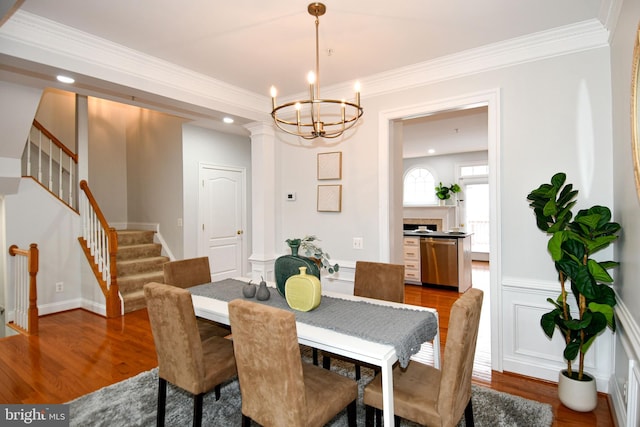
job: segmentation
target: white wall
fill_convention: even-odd
[[[14,244],[23,249],[27,249],[31,243],[37,243],[39,251],[39,271],[37,277],[38,307],[40,315],[62,311],[81,306],[80,263],[85,261],[77,239],[81,234],[79,215],[62,204],[32,179],[22,179],[19,194],[5,196],[5,211],[7,224],[6,239],[9,246]],[[55,292],[56,282],[64,282],[64,292]],[[13,308],[13,294],[7,293],[7,306]]]
[[[105,217],[110,224],[117,223],[126,223],[128,217],[127,206],[127,159],[126,155],[127,137],[126,131],[129,120],[137,115],[137,108],[92,97],[88,97],[88,180],[89,186]]]
[[[41,95],[41,89],[0,81],[0,121],[2,132],[0,147],[0,194],[13,194],[17,192],[21,174],[21,157]]]
[[[619,425],[635,426],[640,424],[640,401],[637,393],[634,399],[629,398],[629,393],[638,387],[638,367],[637,363],[640,359],[640,287],[637,282],[640,275],[640,197],[636,192],[634,184],[631,144],[630,102],[631,96],[630,89],[633,49],[640,18],[640,1],[624,0],[612,40],[611,54],[613,111],[613,161],[616,166],[612,175],[613,192],[615,201],[614,217],[623,227],[620,240],[616,248],[615,257],[621,263],[616,272],[614,288],[619,297],[616,311],[618,323],[618,331],[616,335],[616,351],[614,373],[611,379],[611,394]]]
[[[75,113],[75,94],[51,88],[47,88],[43,93],[36,115],[36,119],[49,131],[74,153],[76,152]]]
[[[145,109],[137,109],[138,116],[131,118],[127,130],[127,223],[159,224],[160,232],[174,258],[183,259],[183,230],[178,224],[178,219],[182,217],[182,128],[184,119]]]

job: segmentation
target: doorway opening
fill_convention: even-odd
[[[402,146],[403,142],[402,121],[410,119],[451,111],[485,106],[487,110],[487,143],[489,172],[487,178],[487,186],[489,190],[489,245],[491,249],[489,253],[488,273],[489,277],[485,297],[484,311],[488,309],[487,323],[484,341],[490,343],[490,365],[492,370],[502,372],[502,328],[499,321],[501,301],[498,285],[499,281],[500,248],[499,217],[499,150],[499,89],[486,92],[392,110],[380,113],[379,156],[379,184],[381,199],[379,214],[380,218],[380,259],[385,260],[402,260],[402,226],[403,216],[402,197]]]

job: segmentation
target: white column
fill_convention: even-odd
[[[244,126],[251,132],[252,182],[252,253],[249,258],[251,266],[251,277],[256,280],[263,276],[265,280],[275,281],[274,271],[275,253],[275,205],[276,201],[275,194],[275,140],[273,126],[260,122],[255,122]]]
[[[81,95],[76,95],[76,147],[78,158],[78,175],[77,184],[82,180],[89,182],[88,171],[89,170],[88,159],[88,100],[87,96]]]

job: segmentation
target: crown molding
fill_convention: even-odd
[[[254,120],[264,119],[265,113],[265,105],[269,105],[269,98],[209,77],[205,75],[78,30],[19,9],[11,19],[0,28],[0,52],[15,57],[52,66],[121,85],[177,99],[186,102],[222,111],[219,107],[224,107],[226,111],[235,110]]]
[[[269,119],[265,106],[270,105],[268,97],[226,83],[188,69],[60,24],[20,10],[0,28],[0,53],[40,63],[47,60],[47,64],[122,85],[219,111],[224,111],[254,120]],[[492,44],[363,78],[363,98],[377,96],[520,64],[609,46],[609,32],[598,19],[592,19],[579,23]],[[325,95],[334,96],[350,89],[351,82],[324,87]],[[298,93],[290,98],[296,99]]]
[[[608,47],[608,32],[598,20],[594,19],[575,24],[504,41],[469,50],[375,75],[362,79],[363,97],[374,96],[390,93],[498,69],[587,50]]]

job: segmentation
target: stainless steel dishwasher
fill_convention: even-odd
[[[421,281],[425,284],[440,285],[454,287],[458,287],[458,238],[445,238],[421,237],[420,241],[421,269]]]

